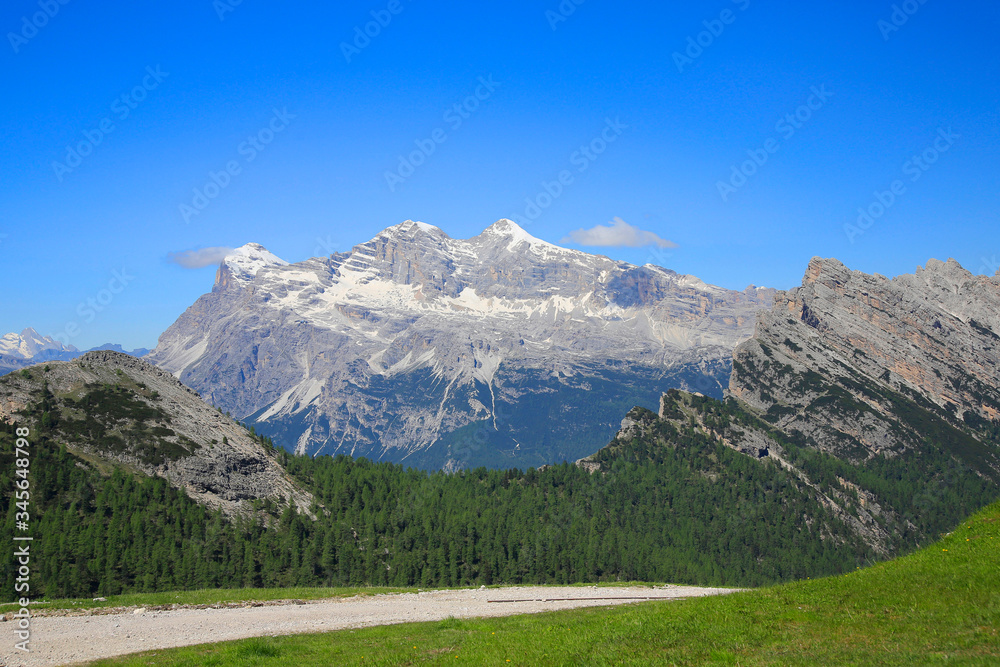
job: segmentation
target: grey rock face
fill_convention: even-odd
[[[879,453],[900,453],[927,437],[910,413],[910,403],[959,429],[980,429],[1000,416],[1000,279],[973,275],[954,261],[931,260],[913,274],[891,279],[849,270],[835,259],[812,259],[801,287],[776,294],[773,310],[761,313],[754,337],[737,347],[728,393],[788,433],[798,433],[828,453],[858,461]],[[996,453],[982,452],[994,463]]]
[[[760,313],[754,336],[736,347],[726,402],[721,403],[676,390],[661,397],[658,416],[640,407],[629,413],[610,448],[639,439],[657,446],[678,446],[673,442],[657,442],[663,421],[673,423],[678,433],[690,429],[758,461],[762,466],[777,465],[794,476],[827,512],[880,555],[891,555],[933,538],[1000,494],[1000,389],[1000,336],[1000,279],[969,274],[954,261],[932,261],[915,273],[891,279],[849,270],[836,260],[813,259],[799,288],[775,294],[773,309]]]
[[[246,501],[268,499],[280,503],[293,502],[301,512],[308,513],[313,497],[294,483],[274,458],[237,423],[200,399],[198,395],[171,375],[145,361],[114,351],[95,351],[69,362],[55,362],[27,369],[26,374],[16,373],[0,378],[0,420],[22,419],[18,414],[40,400],[43,385],[47,385],[61,414],[53,437],[74,451],[118,463],[150,475],[163,477],[198,501],[231,515],[248,513],[250,506]],[[109,434],[122,438],[124,446],[118,451],[109,451],[71,429],[71,422],[85,416],[74,402],[99,387],[114,387],[121,390],[122,401],[161,413],[146,425],[148,434],[158,427],[160,435],[134,438],[130,434],[135,421],[124,418],[99,417]],[[154,461],[148,455],[155,441],[177,453]]]
[[[436,227],[409,221],[387,229],[351,251],[286,265],[259,246],[243,246],[238,267],[229,257],[221,264],[213,291],[203,296],[164,333],[149,359],[204,394],[210,402],[254,422],[299,453],[342,453],[451,469],[473,464],[525,466],[578,457],[594,450],[590,441],[562,452],[557,442],[597,429],[597,440],[606,442],[622,412],[642,398],[678,385],[720,395],[732,349],[750,334],[757,310],[770,306],[773,290],[749,288],[743,293],[722,289],[656,266],[639,266],[558,247],[530,236],[511,221],[501,220],[470,240],[453,239]],[[555,437],[552,425],[568,415],[575,430]],[[606,391],[607,410],[588,410],[599,390]]]

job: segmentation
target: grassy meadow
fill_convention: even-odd
[[[649,602],[613,608],[595,608],[493,619],[448,620],[293,636],[260,638],[145,653],[91,663],[102,666],[283,666],[473,664],[482,665],[869,665],[1000,665],[1000,502],[971,517],[937,543],[908,556],[842,576],[803,581],[719,597],[670,602]]]

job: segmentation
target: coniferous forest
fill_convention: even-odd
[[[601,450],[597,473],[566,463],[527,471],[475,469],[450,474],[426,472],[362,459],[277,455],[288,471],[315,495],[314,520],[286,505],[258,501],[256,514],[233,520],[196,503],[164,480],[79,458],[57,440],[41,405],[27,417],[39,426],[32,447],[33,596],[80,597],[128,592],[218,587],[324,585],[456,586],[502,583],[559,583],[638,580],[711,585],[752,585],[845,572],[875,559],[877,554],[816,499],[800,479],[769,460],[757,460],[714,442],[699,430],[659,420],[657,442],[641,437]],[[921,534],[901,536],[896,550],[908,549],[950,527],[951,516],[989,501],[996,487],[964,471],[954,471],[935,497],[939,506],[921,515]],[[874,477],[904,504],[926,495],[901,461],[859,467],[813,452],[793,452],[818,480],[838,475]],[[14,428],[8,425],[0,432],[0,489],[14,489]],[[706,400],[702,407],[710,421],[744,418],[735,405]],[[5,534],[14,534],[15,503],[11,492],[0,496]],[[14,567],[2,561],[0,571],[5,591],[13,591]]]

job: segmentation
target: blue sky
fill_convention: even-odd
[[[554,242],[618,219],[677,247],[577,247],[637,263],[653,262],[728,287],[797,285],[811,256],[835,256],[853,268],[896,276],[934,258],[954,257],[973,272],[996,271],[1000,247],[1000,54],[996,39],[1000,9],[995,3],[893,2],[765,3],[752,0],[676,3],[483,2],[457,7],[421,0],[284,4],[227,0],[174,3],[99,3],[14,0],[0,10],[1,45],[0,273],[4,286],[0,333],[32,326],[42,334],[77,333],[69,341],[80,349],[107,342],[149,347],[186,307],[212,286],[214,268],[188,269],[170,261],[171,253],[257,241],[288,261],[344,250],[405,219],[425,220],[456,237],[470,237],[501,217],[514,217],[533,235]],[[103,295],[100,312],[85,304]]]

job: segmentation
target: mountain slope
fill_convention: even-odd
[[[296,511],[297,503],[282,502],[280,486],[260,503],[271,518],[265,523],[231,512],[229,517],[208,510],[187,497],[198,482],[178,483],[190,460],[217,461],[211,441],[197,448],[197,425],[225,433],[214,410],[195,410],[195,396],[153,395],[154,387],[180,387],[171,376],[136,373],[148,364],[127,358],[110,367],[93,353],[81,360],[28,371],[42,379],[9,376],[0,381],[0,394],[32,381],[36,402],[15,416],[17,425],[30,425],[33,554],[43,566],[32,572],[32,593],[78,597],[124,592],[224,586],[413,585],[428,586],[642,580],[750,585],[845,571],[875,555],[793,475],[774,465],[765,466],[696,433],[654,457],[627,450],[608,453],[598,474],[568,463],[525,471],[476,469],[454,473],[430,472],[345,457],[280,456],[290,474],[322,507],[313,519]],[[0,516],[5,531],[16,531],[14,425],[2,420],[0,428]],[[105,381],[77,399],[61,390],[79,371]],[[0,580],[12,596],[17,563],[0,561]],[[127,470],[160,466],[162,477],[148,477]],[[224,481],[241,489],[242,466]],[[223,452],[232,448],[232,438],[214,445]],[[157,413],[179,406],[169,421]],[[49,377],[53,396],[46,396],[44,378]],[[100,434],[101,426],[113,425],[113,432]]]
[[[1000,279],[972,275],[954,261],[932,261],[912,275],[903,275],[892,280],[848,270],[838,261],[813,259],[801,287],[779,295],[771,312],[762,314],[754,338],[737,348],[728,393],[789,434],[795,434],[809,445],[850,460],[866,460],[880,453],[890,457],[918,447],[930,438],[946,439],[962,449],[962,457],[983,473],[1000,470],[1000,451],[983,442],[983,434],[993,432],[1000,408]]]
[[[349,252],[287,265],[256,244],[245,246],[221,264],[213,291],[202,297],[164,333],[150,359],[205,395],[213,403],[251,420],[285,446],[303,453],[339,453],[453,469],[479,464],[524,467],[583,456],[609,440],[623,411],[676,385],[721,395],[732,348],[749,335],[755,311],[769,305],[773,290],[728,291],[650,264],[641,267],[555,246],[531,236],[512,222],[503,219],[469,240],[453,239],[436,227],[409,221],[388,229]]]
[[[193,391],[179,383],[174,377],[144,361],[113,351],[94,351],[70,362],[55,362],[26,369],[0,378],[0,422],[29,426],[36,435],[57,442],[100,468],[122,467],[165,479],[199,502],[230,515],[247,514],[255,501],[269,500],[281,504],[290,503],[307,512],[313,498],[292,481],[271,454],[241,426],[202,401]]]
[[[657,425],[641,428],[627,421],[617,440],[639,437],[647,448],[671,443],[671,438],[656,440],[654,430],[677,433],[689,428],[715,442],[763,461],[774,461],[811,489],[811,495],[880,555],[893,555],[928,541],[1000,495],[1000,435],[998,378],[1000,279],[971,275],[954,262],[929,262],[927,268],[893,280],[849,271],[835,260],[812,260],[801,287],[776,294],[773,310],[761,314],[754,337],[737,346],[726,403],[673,391],[662,397]],[[600,462],[601,452],[584,461]]]

